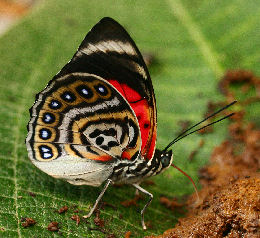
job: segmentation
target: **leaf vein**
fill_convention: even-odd
[[[217,56],[209,42],[206,39],[201,30],[199,25],[195,22],[180,0],[167,0],[175,17],[182,23],[187,30],[191,37],[191,38],[197,46],[198,48],[201,52],[204,59],[210,67],[214,73],[217,79],[223,75],[224,71],[224,70],[217,58]]]

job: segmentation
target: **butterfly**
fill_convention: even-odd
[[[171,165],[173,160],[172,151],[167,149],[174,143],[170,143],[164,150],[156,149],[157,127],[157,117],[155,97],[151,79],[146,65],[141,54],[133,40],[121,25],[109,17],[105,17],[98,22],[86,36],[71,60],[61,69],[41,92],[36,95],[36,100],[30,111],[30,120],[27,127],[28,131],[26,142],[29,158],[36,167],[53,177],[65,180],[73,185],[82,185],[99,186],[105,182],[104,188],[86,218],[91,216],[109,185],[114,183],[131,184],[138,190],[149,196],[149,200],[141,212],[141,223],[145,230],[144,213],[154,196],[139,185],[144,179],[161,173]]]

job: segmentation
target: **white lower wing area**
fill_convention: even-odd
[[[62,156],[55,160],[50,163],[43,162],[34,160],[33,162],[35,166],[42,170],[44,172],[48,174],[53,177],[63,179],[72,184],[77,185],[81,185],[100,186],[111,174],[113,170],[112,166],[105,164],[100,163],[93,160],[82,158],[70,156]]]

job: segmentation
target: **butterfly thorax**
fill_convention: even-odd
[[[171,163],[173,158],[172,155],[172,151],[170,151],[164,152],[157,149],[156,149],[154,155],[152,159],[147,161],[141,154],[133,161],[122,161],[124,162],[119,161],[114,167],[113,169],[113,173],[111,174],[110,179],[116,183],[127,184],[139,183],[140,182],[146,178],[156,175],[162,172],[169,167]]]

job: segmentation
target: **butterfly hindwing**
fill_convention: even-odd
[[[136,116],[128,103],[117,90],[108,82],[97,76],[84,73],[72,73],[52,81],[42,92],[38,94],[37,99],[31,110],[31,119],[28,125],[29,130],[26,142],[30,157],[35,165],[54,177],[64,177],[60,171],[66,172],[66,178],[71,175],[66,170],[67,164],[80,164],[85,160],[87,164],[103,163],[101,167],[119,159],[127,159],[132,160],[139,154],[141,146],[140,130],[138,124]],[[90,170],[88,169],[83,172],[81,167],[74,171],[75,176],[76,172],[85,174]],[[65,164],[58,163],[63,160]],[[93,164],[88,168],[93,169]]]

